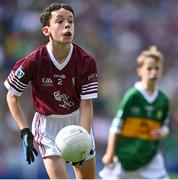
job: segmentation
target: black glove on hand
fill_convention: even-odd
[[[33,163],[35,159],[34,158],[34,153],[37,157],[38,153],[37,150],[34,148],[33,143],[33,135],[30,130],[29,128],[25,128],[21,130],[21,137],[23,141],[23,146],[26,160],[28,163],[29,165],[32,161]]]
[[[78,162],[72,162],[73,167],[74,166],[78,165],[82,165],[84,163],[85,159],[82,160]],[[89,154],[92,155],[94,154],[94,150],[92,148]]]

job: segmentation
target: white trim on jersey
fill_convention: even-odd
[[[149,103],[153,103],[156,98],[157,98],[158,94],[158,88],[156,87],[152,95],[149,95],[145,90],[140,84],[140,82],[136,82],[135,84],[135,88],[139,91],[141,92],[141,93],[144,97]]]
[[[97,84],[96,85],[84,88],[84,85],[82,88],[82,93],[87,92],[87,91],[90,92],[96,90],[97,90],[98,87]]]
[[[55,65],[57,69],[62,70],[68,63],[71,57],[73,50],[73,44],[71,44],[70,50],[66,58],[63,62],[62,64],[59,64],[52,52],[50,47],[50,43],[49,42],[46,46],[47,50],[51,60],[52,60],[53,64]]]
[[[121,128],[123,124],[123,121],[117,117],[115,117],[112,122],[111,126],[109,130],[109,133],[114,134],[119,134],[121,132]]]
[[[19,91],[23,91],[28,85],[21,82],[19,80],[16,75],[15,75],[13,71],[11,71],[10,76],[9,74],[8,79],[12,85],[14,85]]]
[[[98,82],[93,82],[82,86],[82,89],[90,88],[95,86],[96,88],[98,84]]]
[[[82,90],[81,99],[90,99],[97,98],[97,93],[89,93],[92,92],[96,92],[98,88],[98,82],[93,82],[82,86]]]
[[[94,94],[81,95],[81,99],[84,99],[82,100],[87,99],[92,99],[97,98],[97,93],[92,93]]]
[[[17,91],[12,87],[10,85],[7,80],[5,80],[4,85],[8,90],[9,91],[12,93],[17,96],[21,96],[22,94],[22,92],[20,93]]]

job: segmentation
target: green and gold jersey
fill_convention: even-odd
[[[169,103],[168,99],[164,93],[157,89],[155,91],[152,96],[149,96],[141,87],[137,82],[135,86],[127,91],[121,103],[119,111],[114,119],[112,124],[111,129],[116,129],[120,132],[116,148],[116,154],[125,170],[134,170],[144,166],[151,161],[156,154],[158,150],[159,145],[160,141],[152,139],[150,134],[153,129],[159,128],[163,126],[168,126],[168,115]]]

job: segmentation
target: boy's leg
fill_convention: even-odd
[[[43,157],[43,161],[47,172],[50,179],[69,179],[67,172],[65,161],[57,156],[49,156],[44,158]]]
[[[96,179],[96,161],[95,157],[89,160],[86,160],[83,165],[79,165],[73,166],[74,171],[76,176],[76,179]]]

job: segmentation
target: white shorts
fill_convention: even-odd
[[[169,176],[165,168],[164,161],[162,154],[160,152],[158,153],[157,153],[155,157],[154,157],[150,163],[143,167],[137,170],[133,171],[125,171],[122,169],[120,176],[120,178],[127,179],[133,178],[134,179],[165,179],[169,179]]]
[[[133,171],[125,171],[121,166],[120,162],[115,160],[113,166],[106,166],[99,172],[99,176],[103,179],[142,179],[169,179],[169,176],[166,170],[164,165],[164,161],[161,153],[159,152],[153,159],[149,164],[143,167]]]
[[[59,156],[59,152],[55,145],[55,138],[58,132],[64,127],[68,125],[78,125],[80,124],[79,119],[79,110],[76,111],[70,114],[64,115],[56,115],[46,116],[40,113],[35,113],[32,124],[32,132],[34,136],[34,139],[38,146],[42,158],[55,155],[55,156]],[[94,138],[92,130],[90,134],[92,139],[94,152],[95,152],[95,146]],[[93,155],[89,155],[86,159],[86,160],[93,159],[91,158],[95,157],[95,153]]]

